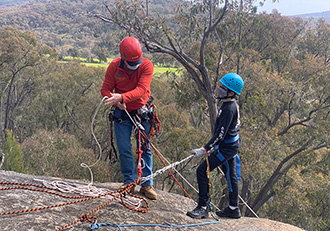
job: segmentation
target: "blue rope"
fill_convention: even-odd
[[[157,224],[128,224],[120,225],[113,223],[98,223],[95,221],[96,222],[89,225],[90,230],[94,230],[99,228],[103,226],[109,226],[116,227],[121,231],[122,231],[121,227],[136,227],[140,226],[151,227],[155,227],[172,228],[181,228],[198,226],[214,224],[216,224],[220,222],[220,220],[213,216],[213,213],[212,216],[216,221],[214,222],[208,222],[195,224],[181,225],[175,225],[165,221],[164,223],[167,225]]]

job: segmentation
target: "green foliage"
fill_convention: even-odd
[[[28,174],[43,175],[72,179],[90,179],[90,171],[86,168],[82,168],[80,164],[84,163],[90,166],[97,161],[96,157],[92,150],[83,148],[74,136],[65,133],[59,129],[51,131],[39,130],[32,136],[24,141],[21,147],[23,156],[24,163],[26,167],[26,171]],[[104,162],[99,162],[92,168],[94,179],[95,180],[100,182],[109,181],[110,176],[110,172]]]
[[[277,193],[275,199],[266,206],[267,216],[275,220],[281,220],[287,223],[298,225],[305,228],[307,230],[327,230],[329,227],[329,217],[324,215],[330,212],[328,204],[329,202],[328,190],[330,186],[328,171],[324,172],[317,171],[299,165],[296,169],[292,170],[288,176],[282,181],[277,189]],[[314,159],[323,156],[328,155],[328,153],[324,152],[322,153],[314,153],[313,155]]]
[[[6,130],[4,136],[3,153],[4,151],[4,162],[2,168],[2,169],[10,171],[13,171],[21,173],[25,173],[22,155],[21,156],[21,151],[19,145],[14,136],[12,131],[8,130]]]

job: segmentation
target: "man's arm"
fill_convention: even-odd
[[[102,97],[108,96],[109,97],[110,97],[115,85],[114,75],[116,70],[116,68],[113,62],[111,62],[108,67],[106,71],[105,76],[101,89],[101,93]]]

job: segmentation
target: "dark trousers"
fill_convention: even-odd
[[[207,174],[206,175],[207,165],[206,160],[205,160],[201,163],[197,169],[197,176],[199,191],[199,206],[206,206],[209,199],[209,188]],[[230,170],[230,179],[232,187],[232,192],[229,192],[229,205],[234,206],[238,206],[238,184],[236,166],[236,162],[235,158],[232,158],[228,160],[228,162]],[[211,154],[208,158],[210,167],[210,171],[212,171],[217,167],[221,165],[222,165],[221,168],[226,175],[226,168],[221,162],[215,155]]]

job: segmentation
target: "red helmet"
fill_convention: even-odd
[[[139,41],[136,38],[132,37],[127,37],[123,39],[120,44],[120,52],[121,58],[131,63],[135,63],[137,64],[142,62],[142,54],[141,45]]]

